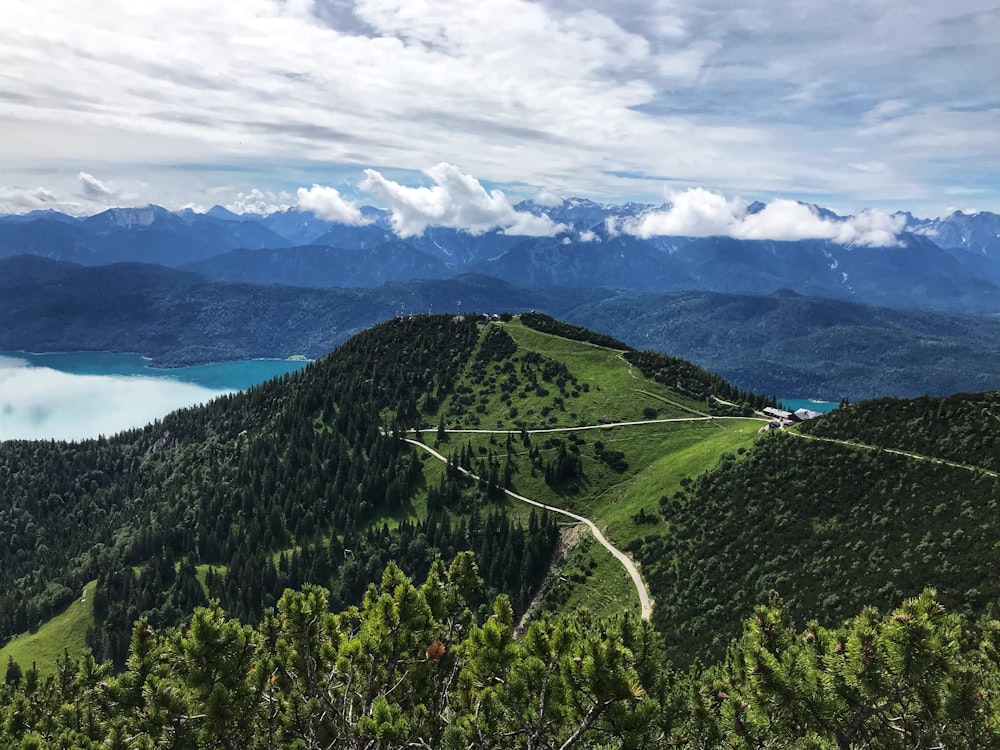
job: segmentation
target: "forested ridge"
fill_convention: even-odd
[[[737,402],[736,412],[750,414],[752,410],[746,407],[760,408],[777,405],[775,398],[740,390],[720,376],[683,359],[648,350],[636,350],[610,336],[557,320],[548,315],[533,312],[520,315],[521,322],[533,329],[598,346],[621,350],[626,361],[636,366],[647,376],[669,387],[677,392],[708,402],[707,408],[718,414],[729,410],[720,409],[719,399]]]
[[[938,398],[925,397],[910,399],[885,398],[862,402],[849,409],[839,409],[822,420],[803,426],[803,432],[812,435],[854,441],[879,447],[896,449],[979,467],[995,472],[1000,470],[1000,391],[970,394],[960,394]]]
[[[90,640],[98,657],[123,663],[132,622],[144,612],[158,625],[173,623],[210,595],[234,614],[256,622],[287,586],[310,582],[330,585],[334,603],[357,601],[391,558],[422,575],[436,555],[478,548],[490,591],[525,589],[545,570],[555,535],[549,518],[526,527],[475,503],[478,488],[461,485],[454,492],[474,494],[461,520],[434,514],[417,526],[405,522],[390,529],[371,522],[400,509],[424,480],[417,455],[401,441],[380,434],[384,414],[413,419],[416,399],[425,394],[444,397],[477,341],[478,327],[472,321],[426,316],[392,322],[349,341],[326,360],[297,373],[199,408],[179,411],[154,425],[109,439],[71,443],[12,441],[0,445],[6,504],[0,511],[4,540],[0,554],[0,630],[6,637],[41,623],[73,599],[88,579],[100,581],[95,602],[99,623]],[[195,568],[198,564],[217,567],[200,586]],[[537,570],[522,569],[526,548]],[[491,549],[504,556],[506,564],[494,564]],[[449,478],[445,486],[465,482],[460,478]]]
[[[718,658],[737,631],[729,614],[747,615],[754,605],[781,597],[788,612],[800,621],[813,617],[836,623],[870,604],[885,608],[932,585],[945,605],[972,615],[993,614],[1000,599],[1000,580],[993,573],[998,562],[1000,487],[995,476],[963,466],[946,465],[926,457],[993,467],[995,435],[984,417],[998,397],[995,393],[945,399],[887,400],[854,405],[795,428],[807,434],[830,437],[821,441],[784,433],[770,434],[744,456],[728,455],[715,469],[689,481],[671,497],[662,497],[660,510],[672,530],[635,547],[657,600],[656,623],[678,656]],[[834,442],[832,438],[917,452],[925,458]]]
[[[283,358],[297,353],[318,358],[357,332],[401,313],[454,310],[458,299],[465,310],[539,310],[604,333],[587,334],[618,340],[611,347],[651,349],[686,359],[721,375],[745,391],[833,400],[975,391],[1000,388],[1000,322],[994,317],[887,308],[819,297],[801,297],[787,289],[759,295],[685,291],[637,292],[619,288],[522,287],[488,276],[471,275],[383,284],[378,263],[371,271],[373,288],[314,288],[330,270],[314,274],[300,268],[307,287],[280,286],[280,276],[267,275],[268,284],[216,281],[191,273],[138,262],[86,268],[34,256],[0,257],[0,349],[35,351],[98,351],[141,352],[163,367],[234,359]]]

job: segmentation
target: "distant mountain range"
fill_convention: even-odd
[[[323,354],[356,332],[394,316],[443,311],[538,310],[615,335],[627,343],[689,358],[746,388],[770,394],[857,398],[884,395],[907,396],[1000,388],[1000,215],[956,213],[932,221],[898,213],[899,244],[889,247],[843,245],[823,240],[776,241],[707,237],[638,237],[616,231],[621,222],[664,207],[629,204],[617,207],[576,198],[551,207],[524,202],[516,210],[546,215],[565,229],[553,237],[522,237],[495,231],[478,234],[432,226],[421,235],[401,239],[393,231],[388,211],[364,207],[367,224],[351,227],[294,208],[268,215],[235,214],[217,205],[206,213],[157,207],[117,208],[83,219],[47,210],[0,218],[0,348],[34,350],[110,350],[143,352],[164,365],[241,358]],[[829,220],[844,220],[825,208],[811,207],[812,215]],[[764,212],[765,204],[752,204],[746,214]]]
[[[366,206],[367,225],[353,226],[325,220],[296,208],[268,215],[236,214],[217,206],[202,215],[189,209],[175,213],[156,206],[114,209],[80,219],[49,211],[0,218],[0,257],[29,254],[86,265],[137,262],[184,268],[220,280],[328,287],[371,287],[390,281],[451,278],[468,273],[484,274],[526,287],[616,288],[637,291],[693,290],[764,295],[786,287],[799,293],[897,307],[977,313],[1000,313],[1000,216],[986,212],[971,214],[958,212],[933,221],[899,213],[903,227],[897,248],[844,245],[824,240],[771,241],[710,237],[639,237],[617,233],[611,224],[659,207],[637,204],[605,205],[574,198],[554,207],[521,202],[516,209],[545,214],[566,229],[554,237],[520,237],[493,231],[477,235],[457,229],[432,227],[419,236],[401,239],[392,232],[388,212]],[[842,218],[826,209],[812,207],[817,217]],[[762,203],[748,207],[749,214],[765,209]]]
[[[854,400],[883,395],[906,396],[1000,389],[1000,317],[893,309],[824,298],[803,297],[786,288],[768,296],[694,291],[641,292],[581,287],[526,287],[479,275],[388,283],[372,288],[312,288],[215,280],[196,273],[154,265],[129,263],[94,267],[24,255],[0,260],[0,349],[37,351],[98,350],[141,352],[163,366],[257,357],[320,356],[362,329],[396,316],[450,311],[485,312],[539,310],[588,327],[597,325],[630,345],[684,357],[726,377],[743,389],[781,396]]]

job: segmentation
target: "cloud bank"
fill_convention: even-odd
[[[670,207],[660,210],[648,211],[636,217],[617,221],[615,229],[645,239],[656,236],[679,236],[696,237],[723,236],[737,239],[789,241],[808,239],[826,239],[838,244],[877,247],[896,246],[905,223],[905,217],[890,215],[881,211],[865,210],[853,217],[833,218],[821,215],[813,206],[786,199],[774,199],[758,212],[750,212],[746,202],[738,198],[728,199],[722,195],[699,187],[670,195]]]
[[[34,210],[51,209],[58,209],[61,203],[55,192],[47,187],[21,188],[0,186],[0,213],[21,213]]]
[[[366,219],[355,205],[345,200],[335,188],[314,184],[310,189],[300,188],[297,191],[298,207],[303,210],[310,211],[323,219],[350,225],[359,225],[368,223]]]
[[[245,192],[240,192],[234,200],[224,207],[228,210],[238,214],[250,213],[254,214],[265,215],[289,209],[292,196],[285,193],[277,193],[270,191],[264,191],[258,188]]]
[[[211,204],[215,188],[277,190],[324,181],[313,167],[374,164],[394,175],[445,159],[494,181],[616,200],[647,199],[659,193],[664,180],[719,186],[731,193],[779,194],[857,207],[890,195],[909,204],[987,203],[1000,201],[1000,110],[996,103],[1000,18],[995,1],[830,3],[819,0],[776,0],[767,13],[739,0],[686,3],[646,0],[502,0],[414,2],[403,0],[227,0],[206,24],[203,4],[187,0],[168,4],[99,0],[82,4],[55,0],[9,0],[0,33],[0,68],[5,74],[0,111],[0,158],[8,184],[33,188],[40,170],[65,176],[47,187],[64,196],[80,190],[72,181],[81,169],[156,184],[148,200],[167,206],[184,183],[200,183],[173,204]]]
[[[507,234],[529,236],[552,236],[566,229],[565,225],[555,223],[548,216],[516,211],[502,190],[487,191],[476,178],[445,162],[424,171],[434,184],[430,187],[407,187],[389,179],[374,169],[366,169],[360,188],[378,195],[390,205],[392,229],[401,237],[420,235],[430,225],[461,229],[477,235],[498,228]]]
[[[0,357],[0,440],[25,439],[78,440],[112,435],[124,430],[145,425],[176,409],[202,403],[225,392],[161,378],[73,375],[42,367],[29,367],[16,360]]]

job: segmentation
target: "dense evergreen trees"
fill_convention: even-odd
[[[708,409],[712,414],[729,415],[750,415],[754,409],[777,405],[774,398],[739,390],[719,375],[711,373],[685,360],[646,350],[642,351],[631,350],[623,354],[626,360],[637,367],[644,375],[688,396],[706,400]],[[730,405],[720,403],[719,399],[734,404]]]
[[[447,565],[436,559],[419,587],[391,563],[357,606],[330,613],[327,590],[313,586],[286,592],[257,628],[232,620],[216,603],[198,609],[177,628],[157,629],[142,617],[133,630],[124,671],[115,675],[91,658],[59,661],[57,674],[42,682],[34,668],[0,688],[0,746],[22,750],[158,748],[277,750],[305,748],[545,750],[580,748],[708,749],[713,748],[1000,748],[1000,622],[973,623],[945,610],[928,590],[884,617],[868,608],[841,626],[828,629],[811,622],[800,632],[780,607],[757,607],[722,662],[682,673],[670,670],[652,627],[628,616],[596,621],[585,612],[535,621],[518,637],[509,600],[500,595],[482,617],[473,612],[483,590],[472,556],[465,552]]]
[[[72,600],[86,582],[97,577],[100,627],[91,639],[99,655],[122,663],[133,619],[144,612],[156,626],[176,621],[208,595],[218,597],[231,612],[252,622],[275,603],[285,585],[326,584],[342,601],[356,601],[390,558],[400,560],[421,574],[435,550],[451,554],[464,542],[452,528],[411,557],[407,550],[422,533],[405,527],[390,532],[370,526],[376,517],[400,510],[423,479],[419,459],[406,443],[379,433],[385,419],[415,421],[415,401],[425,393],[444,398],[479,339],[476,322],[443,316],[422,316],[389,323],[353,338],[330,357],[304,371],[194,409],[178,411],[157,424],[109,439],[72,443],[13,441],[0,445],[0,474],[4,475],[5,502],[0,511],[0,638],[22,631],[45,620]],[[542,556],[552,529],[536,532],[509,524],[504,534],[530,536]],[[498,573],[496,579],[519,590],[524,582]],[[215,567],[199,581],[196,565]],[[353,560],[344,549],[359,547]]]
[[[532,311],[527,313],[522,313],[520,319],[526,325],[538,331],[613,349],[624,350],[631,349],[626,344],[608,335],[595,332],[586,328],[561,321],[544,314]]]
[[[736,631],[733,616],[746,617],[754,606],[781,595],[790,614],[801,621],[814,616],[827,624],[839,622],[869,603],[883,608],[933,585],[946,605],[973,614],[992,613],[1000,596],[1000,579],[989,573],[997,556],[999,487],[996,479],[982,472],[782,433],[765,438],[743,457],[725,456],[717,468],[691,481],[675,496],[661,500],[661,515],[670,523],[672,534],[649,538],[636,550],[657,603],[653,618],[679,658],[719,657]]]
[[[992,391],[973,394],[961,394],[940,398],[923,397],[912,399],[883,398],[859,403],[845,409],[838,409],[823,419],[802,426],[807,434],[852,441],[910,452],[983,468],[997,473],[1000,469],[1000,392]]]
[[[8,637],[43,622],[67,605],[88,580],[98,579],[94,602],[97,625],[87,639],[97,658],[123,667],[133,622],[141,615],[155,629],[174,624],[211,597],[244,622],[256,623],[287,587],[325,585],[334,607],[357,602],[391,561],[423,576],[436,557],[476,548],[482,562],[487,596],[509,591],[516,611],[522,611],[547,568],[558,533],[551,518],[532,515],[522,526],[493,505],[500,488],[499,468],[485,475],[491,482],[481,487],[455,475],[431,492],[431,514],[424,521],[384,525],[379,518],[404,511],[424,479],[420,457],[397,436],[402,425],[417,423],[417,403],[424,395],[444,399],[479,342],[477,323],[443,315],[397,320],[360,335],[307,370],[166,418],[163,422],[110,439],[72,443],[14,441],[0,445],[0,471],[8,478],[0,525],[0,635]],[[513,342],[501,329],[486,335],[479,357],[503,358]]]
[[[799,428],[808,435],[771,434],[659,502],[664,528],[633,545],[656,600],[654,627],[625,617],[601,622],[584,613],[534,622],[516,638],[513,615],[524,610],[550,562],[558,533],[550,515],[508,516],[502,491],[516,474],[515,445],[533,473],[558,491],[585,479],[584,461],[615,473],[630,471],[624,453],[597,441],[584,452],[577,436],[530,439],[526,428],[473,445],[438,431],[452,458],[428,487],[421,455],[401,438],[404,429],[475,405],[468,383],[487,378],[500,394],[551,389],[571,398],[587,389],[563,363],[517,346],[504,329],[441,315],[397,320],[361,335],[307,370],[113,438],[78,443],[14,442],[1,444],[0,546],[0,627],[5,637],[45,620],[95,578],[93,659],[60,662],[56,678],[43,684],[36,670],[10,662],[0,697],[0,747],[348,747],[385,748],[756,747],[997,747],[1000,626],[991,621],[1000,586],[986,571],[996,556],[998,490],[992,395],[862,405]],[[644,373],[690,395],[734,401],[733,411],[768,403],[680,360],[630,350],[623,355]],[[845,440],[916,452],[959,466],[843,444]],[[409,504],[418,494],[427,504],[416,521]],[[698,657],[715,665],[675,673]],[[886,610],[904,600],[902,608],[883,618],[866,604]],[[644,507],[635,524],[657,520]],[[400,569],[428,582],[416,588]]]

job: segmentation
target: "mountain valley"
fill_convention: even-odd
[[[972,621],[994,615],[995,582],[981,571],[994,554],[997,456],[991,425],[997,394],[864,402],[786,430],[771,430],[761,408],[774,404],[680,359],[630,348],[613,338],[533,312],[484,322],[479,316],[423,315],[400,317],[357,335],[304,370],[112,438],[68,444],[15,441],[0,444],[8,501],[0,520],[7,539],[0,589],[4,633],[16,636],[0,652],[11,686],[62,674],[63,694],[100,720],[91,685],[111,692],[116,725],[153,739],[267,735],[268,718],[257,711],[255,670],[264,669],[287,697],[316,690],[294,664],[310,646],[295,633],[294,617],[328,610],[338,661],[322,668],[348,676],[347,655],[370,653],[367,629],[408,623],[384,643],[413,651],[396,637],[410,632],[427,660],[397,662],[405,695],[357,697],[376,725],[345,719],[308,729],[280,710],[280,737],[364,738],[424,701],[414,665],[447,658],[456,670],[486,670],[504,684],[515,673],[489,672],[490,639],[509,638],[511,654],[547,641],[562,684],[590,685],[605,706],[590,719],[622,740],[682,747],[707,733],[738,733],[752,700],[767,701],[768,689],[741,672],[740,659],[759,659],[755,638],[786,638],[773,658],[820,632],[821,649],[834,649],[838,638],[877,637],[880,648],[894,649],[891,623],[914,622],[913,639],[957,625],[935,614],[942,605]],[[231,716],[169,729],[172,719],[203,704],[194,673],[174,670],[183,649],[213,648],[204,639],[251,644],[240,677],[213,692]],[[416,737],[474,736],[491,747],[500,715],[485,725],[453,723],[417,713],[395,728],[386,746],[401,747]],[[922,672],[944,694],[961,688],[948,680],[998,666],[973,649],[946,641],[910,640],[914,647],[949,656],[959,673]],[[617,558],[561,516],[525,502],[525,498],[593,521],[614,547],[633,556],[655,607],[647,623],[636,588]],[[567,708],[556,718],[514,691],[497,704],[534,712],[561,743],[589,721]],[[683,690],[707,690],[721,678],[748,707],[704,716]],[[889,696],[872,685],[863,696],[833,687],[825,698],[852,711]],[[979,743],[990,742],[987,706],[956,727]],[[886,625],[847,619],[873,604],[883,611],[903,603]],[[176,681],[186,705],[160,704],[149,691]],[[58,719],[55,726],[81,748],[102,730],[75,729]],[[60,662],[67,626],[89,632]],[[111,678],[93,660],[71,665],[83,650],[123,671]],[[851,731],[877,738],[883,726],[871,716]],[[582,665],[609,658],[604,684]],[[265,657],[268,632],[292,649]],[[915,731],[940,732],[943,725],[913,716]],[[144,684],[149,698],[126,698],[129,684]],[[155,677],[140,665],[145,658],[163,659]],[[522,641],[513,623],[531,608]],[[516,672],[531,663],[525,653],[509,663]],[[451,652],[451,641],[487,639]],[[414,589],[399,570],[429,582]],[[763,631],[753,618],[778,618]],[[693,658],[715,667],[687,670]],[[599,621],[600,639],[583,637]],[[435,615],[418,626],[422,606]]]
[[[996,747],[1000,661],[995,658],[997,583],[987,572],[995,555],[1000,351],[990,216],[908,222],[897,247],[848,246],[821,240],[786,241],[679,237],[641,239],[610,228],[651,208],[567,202],[549,212],[567,227],[562,236],[531,238],[433,228],[414,238],[397,237],[384,213],[368,209],[364,226],[348,226],[292,210],[263,217],[126,208],[82,220],[49,214],[0,220],[0,350],[141,352],[159,366],[292,355],[316,358],[308,367],[121,434],[76,442],[1,441],[0,666],[7,663],[7,685],[0,689],[0,741],[30,747],[102,748],[108,736],[139,747],[504,747],[508,735],[527,747],[758,747],[811,733],[817,747],[888,747],[946,737],[951,746]],[[799,424],[781,423],[775,393],[842,401],[833,412]]]

